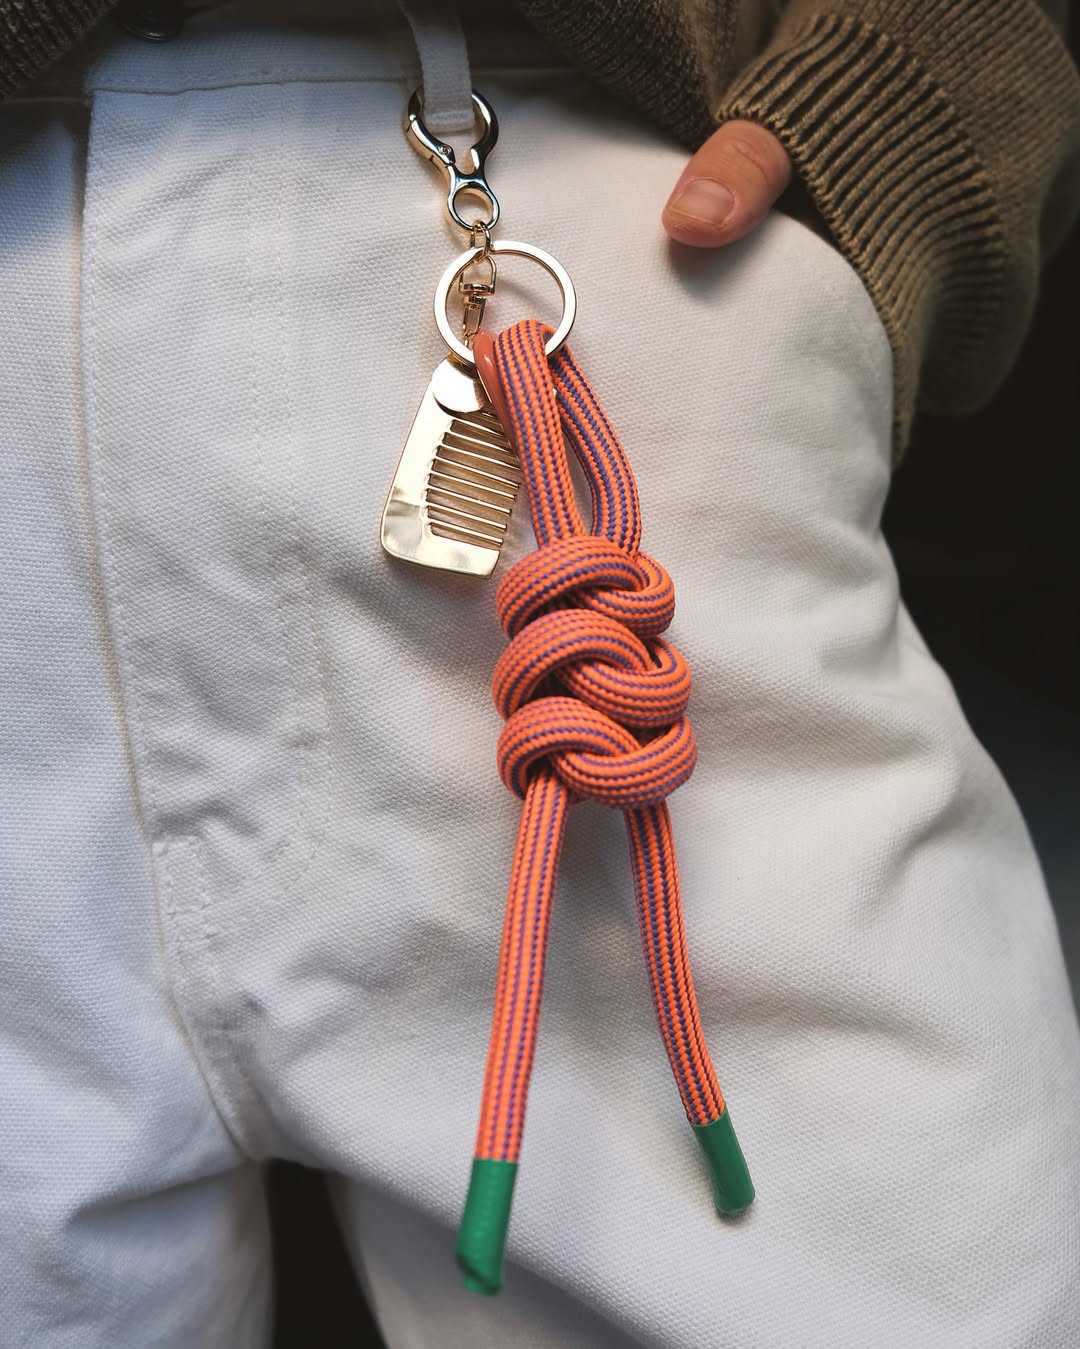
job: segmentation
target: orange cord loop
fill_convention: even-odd
[[[687,664],[675,647],[655,637],[646,644],[624,625],[590,610],[568,609],[540,615],[518,633],[495,666],[492,691],[497,709],[506,719],[534,695],[543,681],[557,672],[566,691],[614,719],[636,727],[659,727],[670,723],[685,711],[689,699],[691,679]]]
[[[543,763],[578,800],[590,800],[625,811],[658,804],[692,773],[696,755],[693,733],[687,718],[680,718],[660,735],[643,745],[626,727],[573,698],[549,697],[535,700],[513,714],[504,727],[498,745],[499,771],[505,785],[524,800],[537,765]]]
[[[657,1020],[686,1114],[713,1156],[718,1208],[731,1213],[750,1201],[751,1187],[705,1044],[689,968],[671,821],[665,800],[693,771],[697,749],[686,713],[691,677],[683,656],[660,636],[674,615],[674,589],[665,568],[641,551],[637,489],[627,459],[605,415],[566,347],[549,360],[544,349],[552,329],[529,319],[494,337],[481,331],[473,342],[478,368],[520,459],[538,548],[509,570],[497,593],[498,619],[511,640],[494,670],[492,692],[505,723],[497,747],[501,779],[524,803],[511,872],[473,1175],[457,1250],[470,1287],[491,1293],[500,1285],[502,1252],[535,1048],[552,903],[569,806],[582,799],[623,810],[641,933]],[[592,495],[592,531],[587,531],[574,501],[564,434],[583,470]]]
[[[644,553],[631,554],[612,540],[581,533],[548,543],[515,564],[501,583],[496,600],[497,616],[508,636],[513,637],[536,616],[560,601],[594,610],[622,623],[642,638],[659,634],[669,626],[674,614],[674,587],[665,569]]]

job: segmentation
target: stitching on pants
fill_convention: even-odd
[[[326,733],[328,699],[316,630],[311,592],[303,556],[294,466],[294,410],[287,370],[283,321],[284,293],[280,239],[283,186],[278,155],[277,160],[277,194],[274,233],[273,260],[277,318],[281,333],[279,347],[282,363],[280,374],[285,384],[287,464],[291,534],[289,553],[299,572],[301,589],[317,672],[317,684],[325,767],[321,778],[325,805],[321,821],[315,826],[315,814],[309,799],[310,765],[315,747],[302,745],[298,750],[299,766],[295,784],[296,814],[301,833],[310,834],[310,847],[292,875],[274,887],[281,896],[290,890],[304,873],[315,855],[319,839],[325,831],[329,800],[329,750]],[[252,331],[250,342],[249,381],[252,421],[259,485],[259,521],[269,566],[270,592],[282,646],[282,657],[291,704],[302,709],[301,683],[290,647],[290,622],[277,579],[272,532],[268,511],[269,487],[259,395],[259,363],[254,341],[257,318],[255,301],[254,234],[255,168],[249,158],[247,169],[245,260],[249,320]],[[295,847],[298,837],[290,829],[272,849],[270,862],[282,861]]]
[[[329,699],[324,656],[317,626],[311,581],[305,556],[298,501],[295,444],[295,406],[287,362],[288,346],[285,334],[285,283],[281,241],[284,217],[284,179],[281,167],[283,156],[278,154],[277,161],[273,257],[279,344],[285,402],[285,420],[287,436],[285,457],[293,547],[299,575],[301,592],[316,673],[316,690],[318,710],[318,733],[322,744],[321,767],[317,788],[321,788],[324,803],[316,823],[314,810],[308,820],[309,848],[289,886],[295,886],[309,867],[326,832],[330,810],[332,769],[329,738]],[[286,128],[286,114],[283,91],[279,86],[276,99],[283,140]],[[304,756],[304,763],[314,758],[313,746]]]
[[[255,300],[253,219],[256,184],[252,156],[247,157],[245,204],[246,210],[244,256],[248,323],[249,327],[247,373],[251,423],[256,466],[259,527],[263,542],[263,550],[268,563],[270,596],[280,640],[280,658],[290,696],[296,698],[297,686],[289,644],[288,623],[283,609],[274,561],[273,538],[268,511],[269,484],[266,467],[259,393],[259,360],[255,342],[257,316]],[[281,840],[274,844],[270,856],[272,862],[286,854],[293,844],[293,833],[288,829]],[[302,768],[295,781],[296,814],[302,821],[305,807]]]
[[[340,67],[303,67],[278,69],[270,72],[258,69],[216,78],[209,72],[194,73],[175,85],[157,86],[118,82],[90,83],[87,87],[68,90],[59,89],[46,95],[14,97],[12,103],[70,98],[89,101],[99,93],[129,94],[151,97],[173,97],[187,93],[210,92],[237,88],[282,87],[296,83],[329,84],[413,84],[417,78],[417,71],[402,64],[396,73],[355,74],[342,71]],[[559,65],[546,66],[494,64],[475,65],[474,72],[489,78],[530,78],[538,76],[575,76],[576,67]]]
[[[110,579],[104,598],[105,613],[112,612],[119,641],[114,643],[117,666],[123,676],[119,690],[129,729],[137,790],[145,796],[147,810],[140,806],[152,840],[159,828],[158,809],[152,766],[143,724],[141,679],[132,656],[130,629],[111,526],[113,502],[104,474],[97,469],[90,446],[98,443],[100,421],[97,312],[98,224],[96,199],[91,199],[90,187],[98,144],[93,134],[97,117],[92,116],[84,205],[85,271],[88,275],[86,312],[90,339],[85,360],[89,403],[87,466],[100,503],[98,533],[104,557],[103,573]],[[174,1006],[189,1041],[194,1059],[203,1076],[211,1102],[230,1136],[240,1148],[244,1148],[223,1103],[228,1098],[199,1051],[184,1005],[177,994],[189,989],[187,970],[176,969],[178,988],[173,991]],[[159,912],[165,913],[181,947],[174,896],[175,883],[169,861],[168,838],[162,835],[162,846],[154,852],[161,857],[161,881],[155,876]]]
[[[259,1118],[259,1101],[257,1092],[241,1061],[231,1053],[227,1004],[223,995],[223,981],[219,964],[214,953],[213,937],[216,931],[211,927],[211,903],[205,868],[203,842],[197,835],[187,836],[194,846],[198,884],[200,929],[205,945],[204,965],[208,975],[211,997],[203,1001],[210,1010],[208,1030],[213,1041],[218,1042],[217,1055],[223,1062],[223,1079],[232,1069],[239,1082],[240,1090],[230,1095],[239,1098],[237,1109],[232,1108],[231,1100],[226,1097],[226,1107],[235,1127],[235,1135],[240,1138],[251,1132],[245,1128],[245,1119]],[[266,1151],[247,1144],[245,1149],[251,1156],[261,1156]]]
[[[246,1155],[257,1158],[261,1153],[249,1141],[250,1130],[245,1127],[243,1105],[253,1114],[258,1108],[257,1093],[243,1068],[230,1054],[220,971],[212,946],[212,930],[209,924],[209,895],[206,883],[201,840],[195,835],[163,836],[155,852],[161,859],[165,880],[162,907],[174,937],[170,945],[176,957],[169,963],[184,998],[177,1001],[177,1010],[215,1109],[237,1147]],[[176,882],[170,858],[175,845],[191,845],[196,864],[198,905],[188,916],[196,917],[202,937],[201,959],[193,959],[192,945],[184,920],[185,914],[176,903]],[[210,995],[200,997],[196,985],[200,970]],[[227,1080],[232,1073],[239,1080],[240,1090],[231,1089]]]

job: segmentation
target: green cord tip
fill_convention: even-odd
[[[715,1206],[718,1212],[726,1216],[733,1216],[744,1212],[754,1200],[755,1190],[740,1146],[731,1123],[730,1114],[726,1109],[718,1118],[704,1125],[693,1125],[692,1128],[706,1158],[712,1180]]]
[[[457,1262],[464,1274],[464,1285],[468,1290],[490,1296],[496,1294],[502,1286],[502,1265],[518,1163],[474,1157],[465,1207],[460,1226],[456,1249]]]

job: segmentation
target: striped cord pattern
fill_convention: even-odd
[[[624,811],[640,928],[657,1020],[686,1115],[695,1129],[708,1129],[725,1115],[725,1103],[705,1043],[689,967],[672,827],[665,798],[692,774],[697,749],[686,711],[692,682],[682,653],[660,636],[674,614],[674,589],[665,568],[641,551],[638,492],[625,453],[589,385],[565,347],[549,361],[543,349],[552,329],[527,319],[494,338],[481,333],[474,351],[490,355],[486,383],[496,379],[505,428],[519,456],[538,549],[512,567],[497,591],[497,614],[510,642],[493,671],[493,699],[505,722],[497,750],[500,778],[524,802],[510,881],[470,1195],[457,1251],[470,1285],[488,1293],[498,1287],[510,1194],[501,1221],[480,1194],[494,1163],[515,1167],[520,1153],[529,1078],[534,1061],[550,915],[569,808],[577,800],[593,800]],[[566,450],[567,440],[582,467],[592,496],[592,530],[587,529],[576,506]],[[477,1233],[500,1228],[502,1233],[486,1274],[478,1272]]]

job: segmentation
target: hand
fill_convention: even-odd
[[[735,242],[761,221],[789,183],[792,164],[781,142],[767,129],[750,121],[732,121],[721,126],[696,152],[681,175],[661,217],[666,231],[677,242],[700,247],[714,247]]]

